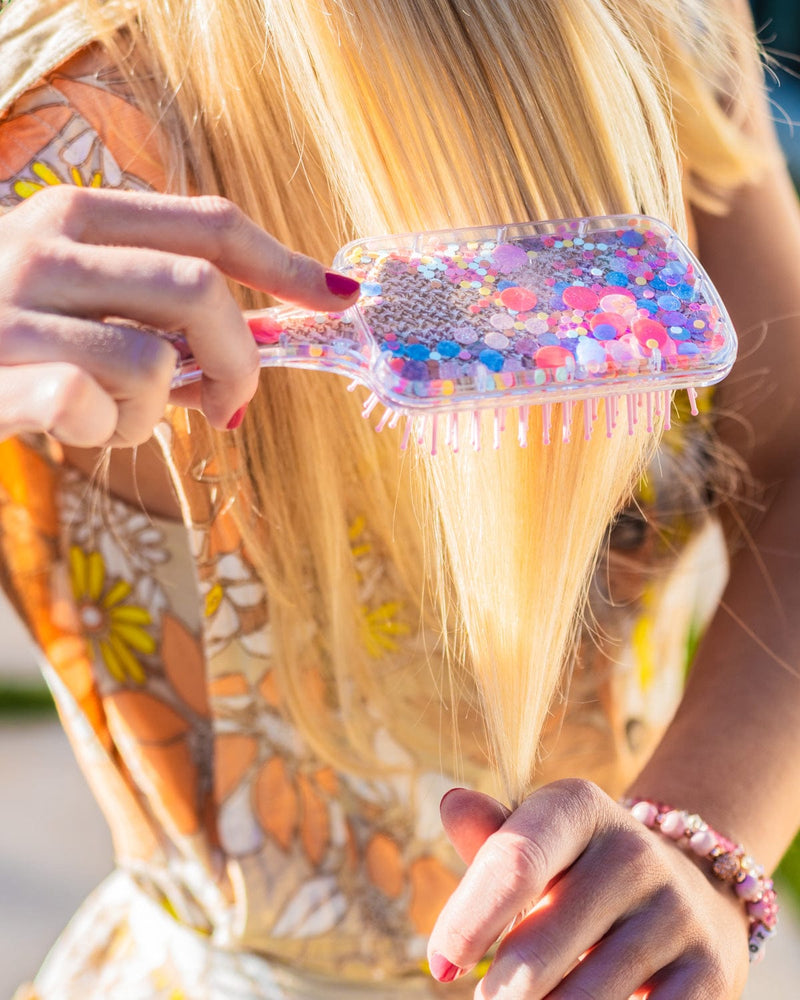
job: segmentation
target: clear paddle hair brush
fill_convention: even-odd
[[[315,313],[283,306],[246,315],[260,351],[262,365],[326,370],[370,390],[363,409],[366,417],[382,404],[384,409],[375,426],[379,430],[405,419],[402,447],[413,435],[436,451],[441,442],[459,448],[460,413],[472,414],[469,433],[473,447],[480,447],[481,412],[494,409],[494,446],[512,415],[520,445],[527,445],[530,406],[543,406],[543,438],[547,444],[555,433],[568,441],[581,403],[580,431],[589,438],[602,408],[605,433],[611,436],[621,418],[631,431],[642,419],[651,430],[657,417],[669,428],[672,392],[686,389],[694,413],[697,388],[718,382],[731,370],[736,354],[736,335],[721,299],[691,250],[669,226],[648,216],[620,215],[450,230],[364,239],[346,245],[336,256],[333,267],[362,282],[359,302],[342,313]],[[202,375],[184,342],[177,341],[181,356],[172,386],[178,387]]]

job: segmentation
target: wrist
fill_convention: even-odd
[[[773,883],[762,866],[746,853],[745,849],[711,827],[701,817],[659,802],[642,798],[629,798],[622,803],[639,822],[675,843],[707,868],[713,878],[727,885],[744,908],[748,923],[748,946],[751,963],[762,959],[765,944],[776,932],[778,905]]]

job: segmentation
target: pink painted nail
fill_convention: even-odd
[[[462,974],[462,970],[458,967],[450,962],[443,956],[438,953],[434,953],[430,959],[430,967],[433,977],[440,982],[447,983],[453,981]]]
[[[345,298],[350,298],[359,288],[359,282],[344,275],[331,271],[327,271],[325,275],[326,284],[330,292],[338,297]]]
[[[247,404],[246,404],[235,411],[235,412],[226,425],[228,430],[235,430],[240,426],[244,418],[247,408]]]

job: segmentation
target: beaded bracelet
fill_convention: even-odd
[[[749,944],[750,962],[760,961],[766,941],[774,935],[777,923],[778,907],[773,881],[765,875],[763,867],[756,864],[741,845],[737,845],[715,831],[697,815],[644,799],[629,799],[622,803],[636,819],[693,852],[697,856],[711,861],[711,873],[720,881],[730,884],[737,896],[744,902],[749,921]]]

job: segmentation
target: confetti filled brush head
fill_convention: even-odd
[[[293,309],[268,310],[248,317],[265,365],[324,368],[353,376],[394,412],[432,415],[464,410],[658,394],[716,383],[729,372],[736,354],[736,337],[723,305],[705,272],[677,234],[662,222],[643,216],[610,216],[366,239],[350,244],[338,253],[333,266],[362,282],[358,305],[341,314],[312,314]]]

